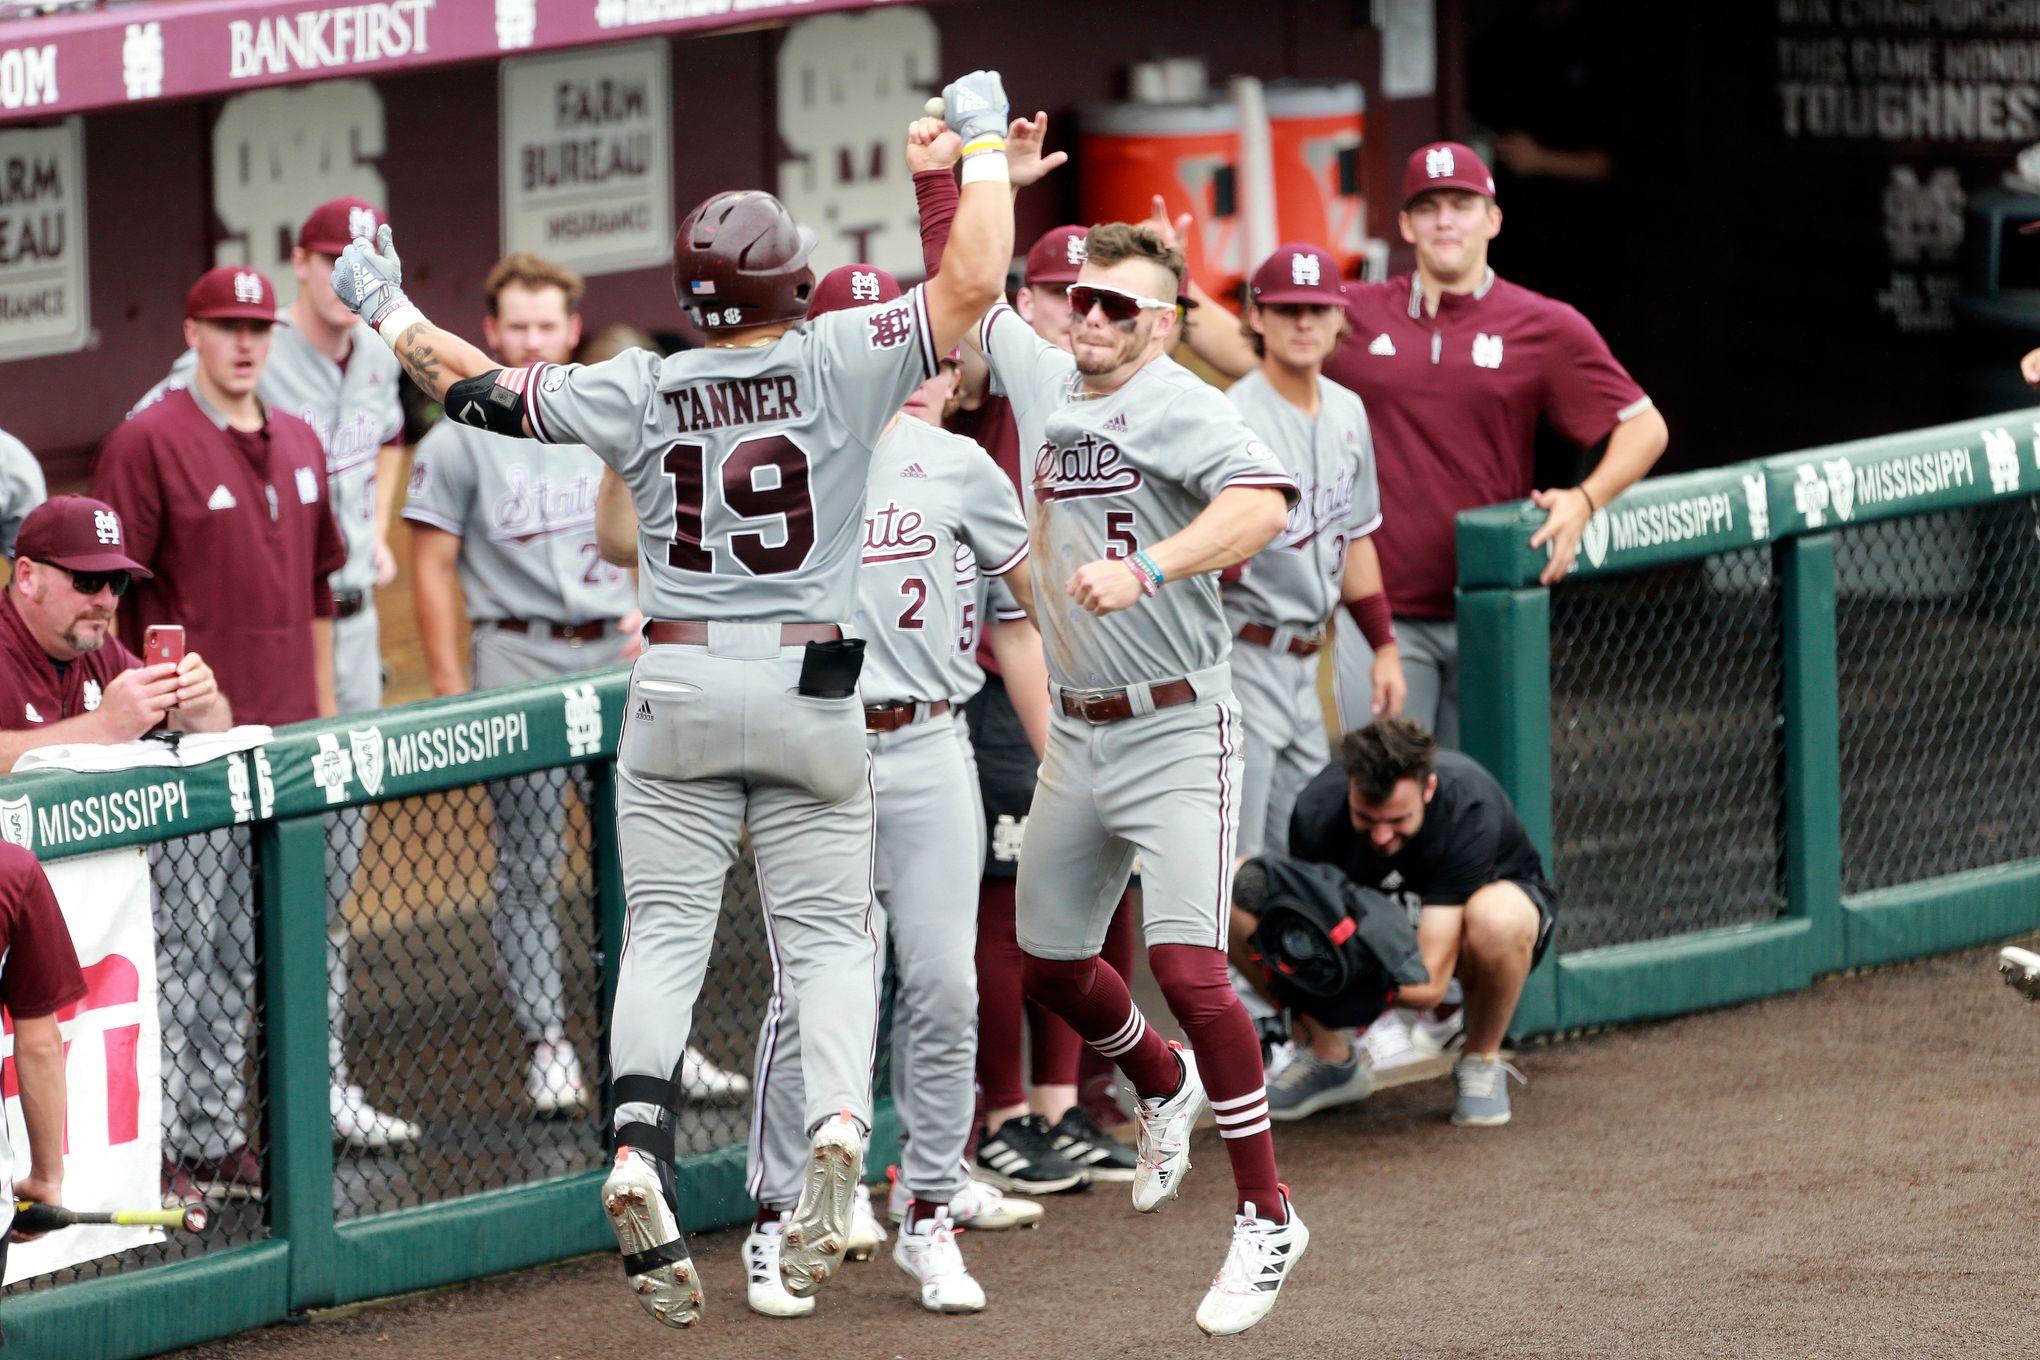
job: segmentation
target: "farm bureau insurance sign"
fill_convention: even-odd
[[[505,252],[528,250],[591,274],[665,265],[671,249],[671,134],[667,44],[651,42],[563,56],[538,57],[503,63],[501,78],[503,146],[503,243]]]
[[[71,352],[85,348],[91,328],[87,287],[84,158],[80,119],[73,118],[58,126],[0,132],[0,361]]]

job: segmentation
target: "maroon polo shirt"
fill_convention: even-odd
[[[116,637],[108,636],[100,648],[68,663],[58,662],[47,653],[20,615],[11,587],[0,604],[0,730],[20,730],[43,726],[96,710],[104,689],[115,676],[142,663]]]
[[[69,930],[41,865],[28,850],[0,840],[0,1001],[14,1017],[32,1019],[50,1015],[84,998],[86,986]],[[0,1154],[5,1152],[5,1129],[0,1127]]]
[[[1611,353],[1601,335],[1574,308],[1490,274],[1473,294],[1444,293],[1436,315],[1425,315],[1420,281],[1412,273],[1375,284],[1348,284],[1347,310],[1353,331],[1326,364],[1324,375],[1362,396],[1371,428],[1384,518],[1374,534],[1393,614],[1429,618],[1453,618],[1456,577],[1455,516],[1464,509],[1525,498],[1532,489],[1535,432],[1541,419],[1580,447],[1592,446],[1622,421],[1649,407],[1649,399]]]
[[[191,389],[175,389],[133,414],[110,434],[100,449],[91,493],[119,511],[128,537],[126,552],[155,573],[153,580],[135,582],[121,603],[119,622],[123,636],[138,640],[150,624],[182,624],[188,649],[203,654],[240,722],[278,725],[317,717],[317,691],[311,623],[335,612],[328,576],[345,564],[345,550],[329,507],[324,451],[311,425],[272,409],[262,430],[250,433],[226,427]]]

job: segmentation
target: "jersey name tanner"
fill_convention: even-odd
[[[681,432],[700,431],[772,421],[799,419],[803,414],[799,402],[798,382],[793,374],[778,374],[692,385],[661,394],[674,413]]]

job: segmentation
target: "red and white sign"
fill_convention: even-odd
[[[372,75],[658,35],[741,27],[822,12],[887,5],[890,0],[544,0],[315,0],[194,0],[112,8],[7,23],[0,32],[0,125],[149,100],[184,98],[347,75]]]
[[[72,935],[89,989],[84,1001],[57,1013],[66,1053],[68,1109],[64,1192],[68,1207],[95,1210],[155,1208],[160,1196],[161,1127],[160,1036],[147,850],[136,847],[51,862],[45,868]],[[8,1249],[5,1280],[8,1284],[161,1239],[158,1230],[97,1225],[72,1227]],[[27,1145],[13,1060],[13,1026],[9,1018],[0,1037],[0,1097],[4,1097],[8,1136],[17,1170],[27,1164]]]

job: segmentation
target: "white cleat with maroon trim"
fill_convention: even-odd
[[[1179,1193],[1182,1177],[1190,1169],[1189,1146],[1191,1133],[1205,1105],[1205,1092],[1193,1052],[1171,1042],[1182,1068],[1182,1079],[1176,1092],[1167,1098],[1138,1101],[1138,1161],[1131,1189],[1133,1207],[1140,1212],[1152,1212]]]
[[[1196,1313],[1196,1324],[1209,1335],[1230,1335],[1246,1331],[1268,1316],[1284,1283],[1308,1247],[1309,1233],[1284,1188],[1282,1193],[1288,1221],[1279,1224],[1256,1216],[1251,1201],[1236,1219],[1232,1240],[1225,1260]]]

